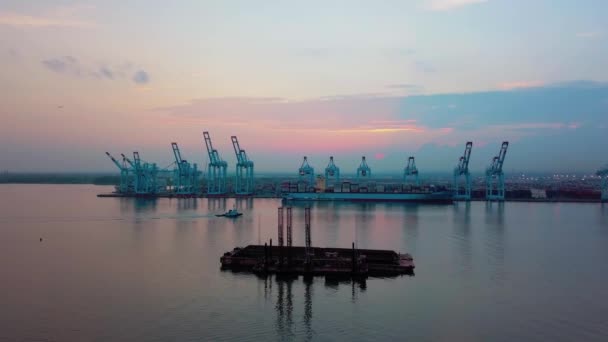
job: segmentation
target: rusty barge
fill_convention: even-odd
[[[310,208],[305,208],[305,224],[306,242],[305,246],[292,246],[291,208],[287,207],[287,245],[284,244],[283,233],[283,207],[278,209],[278,246],[273,246],[271,239],[269,244],[259,245],[249,245],[243,248],[237,247],[230,251],[225,252],[220,258],[221,268],[237,271],[247,271],[259,274],[300,275],[363,278],[370,276],[384,276],[413,275],[415,266],[412,256],[406,253],[402,254],[389,250],[357,249],[353,241],[352,248],[316,247],[311,247],[310,222]]]

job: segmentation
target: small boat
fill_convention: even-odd
[[[222,214],[216,214],[217,217],[223,217],[234,218],[238,217],[242,215],[243,214],[237,211],[236,206],[234,208]]]

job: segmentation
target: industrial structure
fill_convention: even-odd
[[[231,136],[233,146],[237,161],[236,166],[236,175],[234,189],[235,194],[240,195],[252,195],[254,188],[254,165],[253,161],[249,160],[245,150],[241,149],[238,140],[236,136]]]
[[[407,165],[404,169],[404,183],[406,183],[407,184],[409,180],[413,178],[413,184],[417,186],[419,185],[419,173],[415,163],[415,159],[412,155],[408,158],[408,162]]]
[[[197,164],[189,162],[181,157],[181,153],[176,142],[172,142],[172,147],[176,166],[174,170],[173,185],[172,183],[173,193],[182,196],[190,196],[194,195],[198,192],[199,172],[197,169]]]
[[[357,180],[366,180],[371,178],[371,170],[369,166],[367,165],[365,156],[362,156],[362,159],[360,164],[358,168],[357,169]]]
[[[454,168],[453,177],[454,175],[454,180],[453,184],[454,188],[454,193],[453,198],[456,200],[464,200],[469,201],[471,198],[471,178],[468,167],[473,143],[468,141],[465,146],[465,150],[462,157],[461,155],[458,165]],[[460,178],[464,176],[464,192],[460,192]]]
[[[307,186],[312,186],[316,183],[314,183],[315,176],[314,172],[314,168],[309,165],[308,161],[306,156],[303,156],[303,161],[299,169],[299,180],[307,183]]]
[[[131,186],[129,174],[130,170],[124,157],[122,164],[115,159],[109,152],[105,152],[106,154],[118,168],[120,171],[120,179],[119,184],[117,187],[117,191],[120,193],[128,193]]]
[[[154,195],[163,190],[162,186],[159,190],[158,181],[158,177],[159,169],[155,163],[146,163],[141,161],[139,154],[136,150],[133,154],[133,162],[123,154],[120,154],[123,158],[132,168],[134,174],[133,187],[134,194],[143,195]]]
[[[486,169],[485,175],[486,179],[486,200],[491,200],[504,201],[505,197],[505,184],[503,168],[504,161],[509,143],[505,140],[502,144],[498,155],[493,158],[491,164]]]
[[[601,201],[604,202],[608,202],[608,164],[601,169],[596,172],[597,173],[595,174],[601,178]]]
[[[334,164],[334,160],[333,156],[330,156],[330,160],[328,165],[325,169],[325,186],[326,188],[340,184],[340,169]]]
[[[213,148],[209,132],[205,131],[203,134],[206,147],[209,159],[207,177],[207,195],[222,195],[226,193],[226,184],[227,162],[222,160],[217,150]]]

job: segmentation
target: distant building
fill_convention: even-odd
[[[537,199],[546,199],[547,197],[546,190],[544,189],[538,189],[532,188],[530,189],[531,195],[531,197]]]

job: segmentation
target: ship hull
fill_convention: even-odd
[[[422,203],[449,204],[453,203],[453,197],[451,192],[417,193],[352,193],[310,192],[288,193],[282,196],[284,200],[303,201],[347,201],[370,202],[403,202]]]

